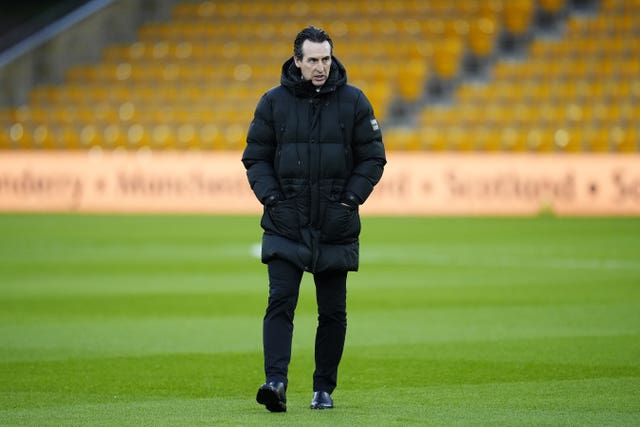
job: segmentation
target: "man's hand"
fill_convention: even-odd
[[[264,205],[267,207],[270,207],[274,205],[278,202],[282,200],[282,196],[278,195],[270,195],[265,201]]]
[[[355,195],[351,193],[346,193],[341,196],[340,202],[343,206],[347,207],[353,210],[357,208],[359,204],[357,200]]]

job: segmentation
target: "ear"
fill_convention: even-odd
[[[301,68],[302,63],[301,60],[299,60],[294,54],[293,60],[294,58],[294,62],[297,68]]]

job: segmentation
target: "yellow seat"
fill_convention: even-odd
[[[472,21],[469,28],[468,39],[467,43],[471,52],[478,57],[483,58],[487,58],[493,53],[497,31],[497,23],[494,19],[487,17],[480,17]]]
[[[587,150],[591,152],[610,152],[611,150],[609,136],[607,128],[592,124],[591,124],[584,127],[582,133],[584,142]]]
[[[92,124],[84,124],[76,128],[75,132],[78,136],[77,146],[81,149],[89,149],[93,147],[102,147],[104,144],[104,129],[100,126]]]
[[[541,9],[548,12],[553,13],[557,13],[561,11],[565,6],[565,0],[538,0],[538,4]]]
[[[611,142],[611,147],[612,151],[626,153],[632,153],[640,150],[640,144],[638,140],[637,126],[627,126],[615,125],[608,128],[608,135]]]
[[[174,127],[163,122],[161,123],[157,123],[153,126],[150,126],[149,133],[149,143],[153,149],[163,149],[176,148],[178,146]]]
[[[8,135],[9,145],[12,147],[22,149],[29,149],[36,148],[33,143],[32,132],[31,126],[26,123],[16,122],[11,124],[8,128]]]
[[[404,65],[399,71],[397,78],[397,83],[398,93],[401,99],[408,102],[416,102],[421,98],[427,78],[427,65],[425,61],[419,60],[415,60],[404,64]]]
[[[418,134],[419,142],[421,149],[429,151],[442,151],[446,150],[448,145],[446,138],[444,134],[441,130],[436,127],[430,126],[424,126],[418,129]]]
[[[392,128],[385,132],[385,145],[390,150],[396,150],[400,151],[415,150],[420,147],[420,140],[418,131],[413,127],[395,127],[397,128]]]
[[[459,74],[462,58],[462,54],[464,50],[464,46],[462,40],[449,38],[436,45],[433,57],[432,69],[441,78],[448,80],[455,78]]]
[[[509,0],[504,3],[503,16],[503,24],[506,30],[513,34],[518,35],[524,34],[529,30],[535,8],[534,0]]]
[[[6,124],[4,124],[0,129],[0,150],[3,150],[10,149],[14,148],[14,140],[13,142],[10,136],[10,126]]]
[[[102,135],[100,139],[104,148],[112,149],[118,147],[126,147],[128,141],[132,141],[138,138],[139,133],[136,133],[137,128],[133,128],[130,133],[128,127],[122,126],[116,123],[111,123],[102,128]]]
[[[526,144],[528,149],[535,152],[550,152],[554,151],[555,143],[555,129],[540,127],[536,127],[529,130],[526,135]]]
[[[473,130],[475,142],[474,146],[476,151],[485,152],[496,152],[502,150],[501,141],[501,130],[494,126],[489,125],[485,125]]]
[[[197,131],[196,137],[199,142],[199,147],[206,150],[217,149],[221,149],[224,145],[223,138],[223,134],[220,128],[216,125],[212,123],[206,123],[201,125]]]

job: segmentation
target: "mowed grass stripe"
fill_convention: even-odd
[[[98,358],[108,356],[135,356],[152,354],[197,352],[217,354],[228,352],[257,351],[261,345],[261,326],[255,317],[199,318],[180,318],[164,317],[141,319],[87,319],[81,322],[57,321],[19,323],[0,326],[0,334],[3,344],[0,362],[51,360],[57,360],[73,358]]]
[[[640,368],[631,360],[591,360],[562,362],[543,361],[544,352],[567,350],[566,342],[559,340],[543,340],[522,342],[515,341],[493,342],[494,350],[489,351],[489,343],[473,346],[467,343],[456,346],[460,353],[447,352],[448,357],[442,357],[436,346],[410,347],[412,352],[402,353],[388,346],[372,346],[355,348],[362,351],[349,351],[345,356],[341,390],[346,391],[402,387],[424,387],[438,385],[557,381],[608,378],[639,378]],[[11,383],[13,393],[46,393],[63,384],[70,403],[85,395],[93,399],[99,396],[118,396],[119,400],[135,401],[142,394],[148,399],[171,397],[241,397],[252,391],[255,385],[252,378],[261,374],[255,363],[257,353],[230,353],[226,354],[179,354],[50,361],[15,362],[2,364],[2,377]],[[309,383],[304,369],[311,366],[312,352],[308,351],[297,351],[299,361],[292,369],[292,377],[299,381],[292,384],[292,390],[301,390],[300,383]],[[608,337],[597,340],[615,350],[624,350],[626,337]],[[495,349],[512,351],[511,360],[493,360]],[[586,338],[569,340],[579,349],[588,346]],[[536,355],[529,354],[530,344],[540,345],[542,350]],[[378,376],[381,368],[379,364],[384,364],[385,376]],[[426,357],[429,350],[439,358]],[[56,404],[62,403],[63,397],[61,393]],[[389,378],[394,378],[395,384],[389,384]],[[474,352],[479,347],[485,351]]]
[[[0,326],[0,334],[5,345],[1,360],[34,360],[34,358],[97,357],[104,355],[150,354],[162,352],[186,353],[191,352],[221,353],[228,351],[260,350],[260,316],[197,317],[193,316],[133,317],[125,314],[121,317],[104,318],[93,316],[80,319],[37,321],[18,321]],[[349,317],[348,345],[391,344],[402,346],[419,343],[475,342],[529,338],[539,338],[628,335],[638,334],[639,313],[635,305],[621,304],[614,308],[599,306],[444,308],[420,310],[407,310],[357,311]],[[313,314],[297,314],[294,347],[308,350],[312,348],[316,320]]]
[[[164,292],[158,292],[153,288],[148,290],[138,286],[118,291],[112,290],[98,294],[80,291],[52,294],[29,292],[21,294],[15,289],[0,301],[0,318],[20,317],[25,320],[31,318],[53,317],[58,319],[90,317],[101,317],[212,316],[254,315],[264,309],[267,287],[258,280],[258,284],[251,291],[244,288],[223,290],[221,285],[219,290],[204,292],[202,288],[182,291],[179,284],[175,284]],[[581,285],[561,283],[524,285],[519,287],[490,284],[452,287],[432,286],[418,293],[410,287],[398,286],[373,291],[365,286],[349,286],[349,310],[360,312],[387,310],[423,310],[460,307],[464,308],[524,306],[541,307],[548,306],[628,304],[630,298],[640,298],[640,286],[622,281],[606,287],[593,283]],[[312,304],[301,304],[299,313],[311,312],[316,309]],[[312,300],[313,296],[306,288],[302,290],[310,295],[304,297]],[[215,281],[211,280],[208,287],[215,287]],[[242,305],[237,304],[238,299],[243,301]],[[91,288],[84,284],[82,289]],[[311,283],[304,286],[310,289]]]
[[[211,267],[202,273],[192,272],[162,273],[141,271],[134,273],[110,272],[106,274],[91,271],[86,273],[70,272],[55,275],[47,274],[46,279],[47,286],[43,286],[43,274],[39,272],[29,275],[14,275],[2,284],[3,298],[9,299],[61,297],[70,298],[78,297],[125,296],[132,296],[144,294],[173,295],[178,291],[180,295],[209,293],[222,292],[226,289],[231,292],[264,294],[268,286],[265,270],[245,271],[240,274],[236,271],[216,271],[215,275],[211,275]]]
[[[15,409],[4,412],[7,424],[23,424],[27,420],[36,425],[118,425],[122,426],[167,425],[209,426],[214,425],[277,426],[284,423],[299,426],[328,426],[341,425],[360,426],[383,425],[397,426],[416,425],[483,425],[502,426],[525,425],[574,425],[578,419],[581,425],[605,426],[618,425],[627,426],[637,425],[638,417],[634,410],[635,383],[628,379],[597,379],[593,380],[539,381],[533,388],[531,383],[490,384],[419,387],[389,387],[376,390],[376,399],[362,399],[359,391],[338,391],[341,404],[332,411],[311,412],[307,409],[308,393],[290,392],[288,396],[289,408],[287,414],[268,414],[261,408],[243,398],[170,398],[145,401],[123,402],[115,395],[109,403],[82,403],[30,409]],[[39,394],[42,400],[47,400],[47,394]],[[149,420],[160,420],[154,423]]]

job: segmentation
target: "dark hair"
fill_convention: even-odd
[[[325,41],[329,42],[331,48],[331,52],[333,52],[333,43],[329,35],[323,30],[314,26],[308,26],[299,32],[294,41],[294,47],[293,51],[294,55],[298,60],[303,58],[302,46],[305,40],[317,43],[321,43]]]

